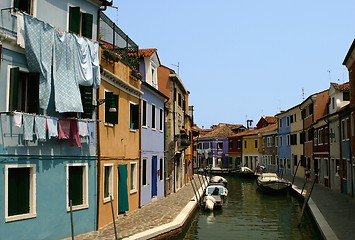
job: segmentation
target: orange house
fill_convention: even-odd
[[[97,137],[98,145],[97,149],[98,159],[97,195],[98,201],[98,228],[101,228],[113,221],[112,214],[112,208],[113,206],[115,219],[121,214],[135,210],[139,207],[140,177],[139,179],[140,159],[140,121],[139,117],[140,101],[142,94],[140,90],[140,80],[130,67],[120,61],[115,62],[104,56],[101,59],[101,85],[98,91],[97,107],[98,131]]]

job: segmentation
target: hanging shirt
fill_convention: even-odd
[[[70,146],[74,147],[74,139],[78,147],[81,147],[80,137],[79,134],[78,123],[76,119],[72,119],[70,122]]]
[[[56,118],[48,117],[47,120],[48,136],[49,139],[54,137],[58,137],[58,119]]]
[[[70,132],[71,120],[69,119],[59,119],[58,124],[58,135],[59,139],[69,139],[70,137]]]
[[[33,141],[34,131],[34,115],[28,114],[23,114],[23,140]]]
[[[20,47],[25,48],[24,28],[24,18],[22,13],[18,11],[16,12],[17,20],[17,43]]]
[[[92,144],[96,144],[96,139],[95,126],[95,122],[93,121],[89,121],[88,123],[89,139],[89,143]]]
[[[81,137],[85,137],[89,136],[88,128],[88,124],[87,120],[78,120],[78,124],[79,134]]]
[[[22,126],[22,116],[23,114],[19,112],[14,112],[13,115],[13,122],[14,126],[21,128]]]
[[[46,118],[47,117],[43,116],[36,115],[35,118],[35,132],[38,140],[41,141],[46,141]]]

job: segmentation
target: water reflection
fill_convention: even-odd
[[[301,227],[297,226],[301,208],[297,199],[289,194],[276,196],[263,194],[256,190],[257,188],[255,180],[249,180],[232,177],[226,177],[228,184],[229,195],[222,210],[210,212],[201,210],[193,217],[185,233],[184,233],[176,239],[268,239],[272,240],[279,239],[323,239],[308,214],[304,216]]]

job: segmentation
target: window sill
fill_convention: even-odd
[[[89,205],[87,204],[82,204],[84,205],[72,206],[72,211],[81,210],[81,209],[85,209],[89,208]],[[70,212],[70,207],[67,207],[67,212]]]
[[[111,201],[110,197],[106,197],[106,199],[105,197],[103,202],[106,203],[110,202]],[[112,202],[114,200],[113,196],[112,198]]]
[[[27,214],[23,214],[19,215],[9,216],[5,217],[5,222],[10,222],[15,221],[28,219],[32,218],[36,218],[37,214],[35,213],[29,213]]]
[[[130,194],[133,194],[138,192],[137,189],[132,189],[134,190],[130,190]]]
[[[135,132],[133,133],[137,132],[137,129],[130,129],[130,132]]]
[[[108,127],[114,127],[114,124],[106,122],[103,124]]]

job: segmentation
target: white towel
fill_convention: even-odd
[[[24,31],[24,18],[22,13],[18,11],[17,11],[16,15],[17,17],[17,43],[20,47],[25,48]]]
[[[86,120],[78,120],[78,124],[79,134],[81,137],[85,137],[89,136],[88,128],[88,124]]]
[[[22,116],[23,114],[19,112],[14,112],[13,115],[13,122],[14,126],[21,128],[22,126]]]
[[[47,120],[48,133],[48,137],[49,139],[53,137],[58,137],[58,119],[54,118],[52,118],[48,117]]]

